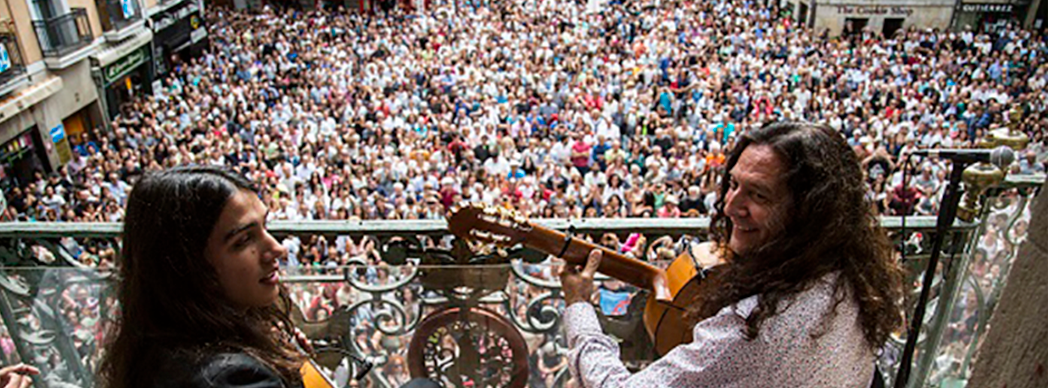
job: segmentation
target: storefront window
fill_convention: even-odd
[[[46,156],[42,154],[43,148],[38,129],[32,127],[0,147],[0,164],[4,173],[0,180],[0,187],[6,190],[17,185],[24,185],[32,179],[35,172],[40,171],[44,173],[48,166],[44,163]]]
[[[110,117],[115,118],[122,112],[125,106],[133,101],[133,96],[143,93],[145,89],[150,81],[146,66],[140,66],[139,68],[126,75],[109,85],[106,89],[106,95]]]
[[[107,112],[110,118],[116,118],[128,103],[132,102],[133,96],[151,92],[152,53],[148,45],[144,45],[102,69],[102,79],[104,83],[104,93]]]

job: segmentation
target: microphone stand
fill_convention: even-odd
[[[955,219],[961,195],[959,187],[967,163],[954,161],[948,183],[936,222],[936,232],[933,240],[931,255],[924,273],[921,291],[916,306],[909,328],[900,367],[896,375],[894,388],[903,388],[907,385],[919,334],[923,322],[926,305],[934,278],[935,271],[942,252],[942,247],[945,236]]]

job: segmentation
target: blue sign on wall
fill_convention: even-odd
[[[59,124],[50,130],[50,134],[52,139],[52,142],[56,144],[65,138],[64,124]]]

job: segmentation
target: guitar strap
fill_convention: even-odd
[[[559,254],[556,255],[557,257],[562,258],[567,250],[569,246],[571,241],[575,235],[576,229],[574,225],[569,225],[567,232],[564,239],[564,244]]]

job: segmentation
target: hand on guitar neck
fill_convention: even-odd
[[[455,210],[449,217],[448,221],[451,232],[460,238],[494,244],[503,247],[511,247],[518,244],[559,257],[572,265],[584,265],[591,252],[596,249],[602,251],[602,258],[596,271],[653,292],[658,300],[668,300],[672,298],[666,284],[664,271],[644,262],[627,257],[614,251],[575,237],[531,223],[515,212],[499,207],[471,204]]]
[[[315,350],[311,342],[308,338],[300,329],[296,327],[293,331],[294,336],[294,340],[297,346],[305,353],[311,355],[315,353]]]
[[[569,306],[577,302],[587,302],[594,290],[593,280],[602,260],[602,251],[594,249],[589,255],[584,267],[580,270],[580,266],[570,263],[562,267],[559,276],[561,280],[562,290],[564,294],[565,303]]]
[[[453,234],[462,239],[485,242],[508,248],[519,244],[564,259],[567,263],[561,273],[562,285],[567,305],[588,299],[593,294],[593,277],[599,272],[650,291],[648,302],[645,308],[645,325],[655,341],[656,350],[663,355],[678,344],[691,340],[691,333],[684,319],[684,313],[698,295],[708,288],[718,286],[717,277],[709,277],[719,272],[712,269],[722,263],[724,255],[714,250],[711,243],[700,244],[691,250],[695,257],[685,253],[676,258],[665,271],[642,261],[626,257],[614,251],[562,233],[533,224],[517,213],[503,208],[472,204],[454,210],[448,217],[449,228]]]

